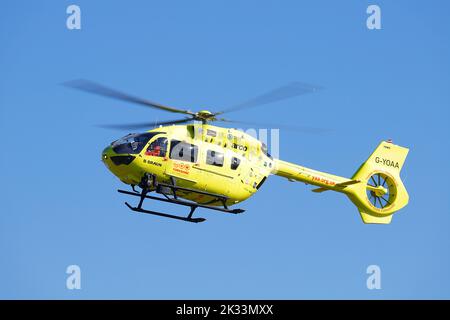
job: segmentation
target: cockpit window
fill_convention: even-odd
[[[145,153],[145,155],[159,157],[164,157],[166,156],[167,148],[167,138],[165,137],[160,137],[151,142]]]
[[[151,138],[157,134],[160,134],[160,132],[147,132],[149,133],[135,134],[129,134],[115,141],[111,144],[113,151],[119,154],[139,154]]]

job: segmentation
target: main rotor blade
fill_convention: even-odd
[[[149,128],[156,127],[160,125],[164,125],[179,124],[188,122],[194,120],[191,118],[184,118],[186,119],[172,120],[171,121],[155,122],[136,123],[130,124],[116,124],[98,125],[98,127],[110,129],[124,130],[133,129],[144,129]]]
[[[107,87],[88,80],[81,79],[77,80],[74,80],[63,83],[65,86],[87,92],[124,101],[133,103],[149,107],[171,112],[175,113],[179,113],[191,115],[195,114],[191,111],[179,109],[167,106],[154,102],[137,97],[129,95],[125,93]]]
[[[220,121],[224,122],[240,124],[267,128],[275,128],[293,131],[304,133],[313,134],[320,134],[332,132],[333,130],[329,129],[313,127],[305,126],[299,126],[286,124],[264,123],[253,122],[239,121],[224,119],[220,119],[220,118],[215,121]]]
[[[317,91],[317,90],[322,89],[322,87],[300,82],[293,82],[291,83],[246,101],[242,103],[238,104],[219,112],[215,113],[215,115],[221,114],[254,107],[267,104],[305,94]]]

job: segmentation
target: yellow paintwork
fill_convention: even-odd
[[[261,144],[258,140],[238,130],[199,124],[201,125],[192,125],[170,126],[153,129],[147,132],[161,132],[161,135],[156,135],[147,144],[162,136],[168,137],[169,141],[173,139],[197,145],[198,149],[197,163],[170,159],[167,154],[166,158],[145,156],[146,146],[130,165],[114,165],[110,157],[116,155],[111,146],[106,147],[102,154],[102,160],[111,172],[115,174],[122,182],[132,185],[138,185],[142,177],[147,172],[156,175],[158,181],[169,183],[171,177],[175,178],[177,186],[228,196],[227,205],[232,205],[245,200],[257,191],[255,186],[271,173],[274,161],[262,153]],[[206,154],[207,150],[214,150],[225,154],[223,167],[209,165],[205,163]],[[190,193],[178,192],[178,196],[201,203],[207,203],[213,199],[207,196]],[[236,157],[240,159],[240,165],[235,171],[230,168],[231,157]],[[218,201],[209,205],[222,205]],[[215,132],[215,136],[207,134]],[[155,165],[157,161],[161,166]]]
[[[144,173],[150,173],[156,176],[158,181],[168,183],[172,176],[178,186],[228,196],[227,205],[232,205],[245,200],[255,193],[259,184],[271,174],[311,184],[320,187],[312,191],[319,192],[331,190],[346,194],[357,207],[365,223],[389,223],[394,212],[408,204],[408,195],[399,175],[409,149],[386,142],[382,142],[368,159],[350,179],[310,169],[277,159],[272,159],[263,152],[261,142],[249,135],[235,129],[223,128],[205,124],[170,126],[156,128],[147,132],[161,132],[149,141],[147,145],[161,136],[167,137],[169,141],[175,139],[198,146],[197,163],[169,159],[170,145],[165,158],[145,155],[146,145],[129,165],[115,165],[110,158],[116,155],[111,146],[106,147],[102,154],[102,160],[111,172],[126,184],[138,185]],[[390,205],[379,209],[368,200],[367,189],[380,197],[389,191],[383,186],[373,187],[368,186],[368,180],[375,173],[380,173],[392,182],[391,192],[389,196]],[[207,149],[225,154],[223,167],[205,164]],[[207,203],[211,205],[222,205],[218,202],[211,203],[212,197],[179,191],[178,196],[200,203]],[[241,161],[237,170],[232,170],[230,166],[232,157],[237,157]]]
[[[353,203],[357,206],[362,218],[365,223],[378,223],[383,224],[390,223],[392,218],[392,214],[407,205],[409,198],[408,194],[400,178],[400,172],[408,153],[408,149],[388,142],[383,141],[350,179],[333,175],[310,169],[280,160],[275,160],[275,169],[274,173],[281,176],[321,187],[313,191],[320,192],[328,190],[332,190],[346,194]],[[379,173],[389,178],[392,183],[391,187],[394,192],[389,199],[391,204],[383,208],[378,208],[369,201],[367,194],[367,189],[373,191],[379,195],[384,195],[388,190],[381,186],[375,188],[368,185],[368,181],[372,175]]]

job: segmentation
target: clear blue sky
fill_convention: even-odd
[[[2,1],[0,8],[0,95],[1,129],[0,298],[369,298],[450,298],[450,217],[448,190],[449,172],[450,34],[448,1],[74,1]],[[102,148],[126,132],[98,129],[95,124],[171,119],[172,115],[70,90],[58,84],[76,78],[91,79],[154,100],[180,107],[217,110],[294,80],[322,85],[327,89],[309,95],[233,114],[234,118],[264,122],[272,121],[333,129],[332,134],[312,135],[281,131],[281,159],[349,177],[381,140],[389,138],[411,149],[402,175],[410,196],[410,205],[394,216],[391,226],[363,225],[355,208],[343,195],[331,193],[316,194],[300,183],[292,183],[273,175],[255,196],[241,205],[248,211],[239,217],[201,211],[206,223],[190,224],[131,213],[123,204],[124,197],[115,191],[123,185],[99,162]],[[366,28],[366,7],[374,2],[382,9],[382,30],[371,31]],[[82,30],[69,31],[66,27],[66,7],[75,2],[82,10]],[[77,263],[82,271],[82,290],[66,290],[66,266]],[[374,263],[382,267],[382,290],[366,289],[366,267]],[[158,205],[159,209],[180,213],[180,208]]]

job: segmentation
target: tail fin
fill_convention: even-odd
[[[387,224],[391,222],[392,214],[407,205],[409,200],[408,194],[400,178],[400,173],[408,153],[409,149],[394,144],[389,141],[382,141],[371,155],[366,162],[364,162],[353,176],[352,180],[360,182],[346,187],[345,192],[353,203],[357,206],[362,218],[365,223],[370,223]]]

